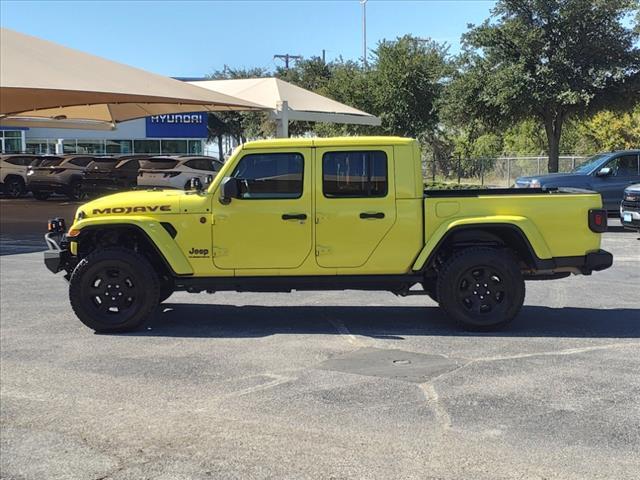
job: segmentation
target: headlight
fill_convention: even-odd
[[[27,172],[27,176],[30,176],[34,174],[34,170],[30,170]]]
[[[529,184],[529,188],[540,188],[541,186],[540,181],[537,179],[532,179]]]

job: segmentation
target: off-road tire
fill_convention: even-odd
[[[18,198],[24,195],[26,191],[25,183],[22,178],[15,176],[10,177],[6,178],[3,187],[3,192],[8,196],[12,198]]]
[[[46,201],[52,195],[48,192],[39,191],[35,191],[31,193],[33,193],[33,197],[38,200],[41,201]]]
[[[160,286],[158,275],[145,257],[133,251],[118,246],[95,251],[80,261],[72,273],[70,280],[69,296],[73,310],[82,323],[100,333],[122,332],[136,330],[144,324],[159,304]]]
[[[517,260],[510,250],[481,247],[470,247],[454,254],[445,264],[439,276],[437,284],[437,297],[446,314],[466,329],[478,331],[496,330],[505,326],[514,319],[523,305],[525,294],[525,284]]]
[[[67,196],[70,200],[77,201],[82,200],[87,198],[89,196],[82,190],[82,182],[79,180],[73,180],[70,184],[67,191]]]

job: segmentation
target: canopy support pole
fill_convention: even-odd
[[[276,117],[276,138],[288,138],[289,134],[288,130],[289,116],[289,110],[287,101],[278,101],[277,103],[275,115]]]

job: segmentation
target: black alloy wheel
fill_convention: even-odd
[[[467,329],[478,330],[493,330],[504,326],[513,320],[520,310],[524,301],[525,285],[517,259],[511,251],[504,249],[497,249],[485,247],[471,247],[457,252],[447,261],[438,278],[437,293],[440,304],[448,315]]]
[[[144,256],[132,251],[121,248],[108,248],[103,250],[98,250],[81,260],[71,275],[69,293],[73,310],[83,323],[98,332],[117,332],[135,330],[145,322],[159,303],[160,287],[158,276]]]

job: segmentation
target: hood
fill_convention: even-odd
[[[553,173],[551,174],[544,174],[540,175],[526,176],[518,177],[516,180],[517,183],[527,183],[534,179],[539,180],[542,185],[554,182],[556,180],[561,180],[570,177],[575,177],[586,176],[581,174],[575,173]]]
[[[182,190],[151,190],[147,191],[134,191],[119,193],[102,197],[84,204],[78,208],[75,219],[77,219],[80,212],[83,212],[84,218],[91,218],[99,216],[118,215],[140,215],[148,214],[155,215],[175,213],[179,213],[180,201],[185,194]]]
[[[634,184],[629,186],[625,189],[625,193],[629,193],[640,194],[640,183],[638,184]]]

